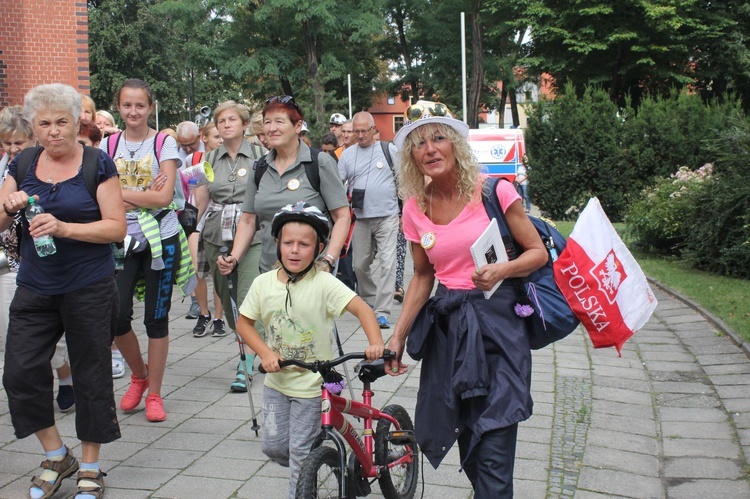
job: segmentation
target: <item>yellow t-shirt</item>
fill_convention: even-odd
[[[307,362],[318,360],[331,360],[334,356],[332,329],[334,318],[341,315],[356,294],[332,275],[323,271],[312,271],[300,281],[289,286],[291,301],[287,309],[287,286],[280,282],[277,276],[278,269],[274,269],[255,278],[239,312],[248,318],[261,321],[265,327],[266,344],[283,359],[295,359]],[[321,375],[294,367],[288,367],[277,373],[270,373],[265,376],[265,385],[291,397],[304,398],[314,398],[320,396]]]

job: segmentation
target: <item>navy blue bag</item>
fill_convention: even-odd
[[[566,246],[566,240],[558,230],[547,222],[534,216],[528,216],[548,251],[548,260],[546,264],[525,278],[519,280],[523,284],[518,286],[519,301],[527,297],[535,312],[527,320],[527,331],[529,335],[531,349],[538,350],[571,334],[580,323],[554,280],[553,263]],[[482,195],[483,203],[490,219],[496,218],[510,261],[518,257],[517,245],[512,237],[504,214],[501,208],[496,189],[498,178],[490,178],[483,184]]]

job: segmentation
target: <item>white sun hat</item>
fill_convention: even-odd
[[[407,136],[418,127],[432,123],[437,123],[444,124],[453,128],[464,138],[468,138],[469,127],[466,123],[454,118],[447,106],[439,102],[425,101],[421,100],[412,105],[404,112],[405,124],[397,133],[393,140],[394,145],[399,149],[401,149]]]

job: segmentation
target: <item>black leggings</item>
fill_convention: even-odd
[[[120,315],[116,332],[117,337],[127,333],[132,329],[133,311],[133,297],[139,279],[143,276],[145,285],[145,307],[144,322],[148,338],[164,338],[168,336],[169,319],[168,315],[171,307],[173,285],[180,258],[180,249],[179,236],[175,235],[162,240],[162,256],[166,268],[159,270],[151,269],[152,257],[150,248],[137,253],[133,253],[126,258],[123,270],[119,271],[116,278],[119,293]]]

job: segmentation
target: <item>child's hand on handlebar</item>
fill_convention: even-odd
[[[381,358],[385,350],[385,346],[383,342],[375,343],[370,345],[366,348],[365,353],[366,357],[369,362],[372,362]]]
[[[264,370],[268,373],[279,372],[281,369],[278,362],[282,359],[278,355],[272,352],[261,358],[261,364]]]

